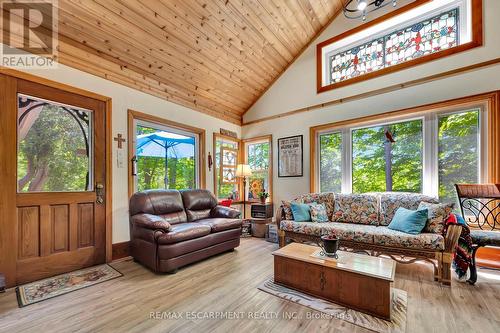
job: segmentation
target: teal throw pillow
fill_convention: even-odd
[[[397,210],[392,220],[388,226],[389,229],[400,231],[406,233],[415,235],[420,233],[425,228],[428,217],[428,208],[414,211],[401,207],[397,209]]]
[[[309,203],[310,209],[311,221],[314,222],[322,223],[329,222],[328,217],[326,210],[326,208],[324,204],[312,203],[310,205]]]
[[[294,221],[299,222],[306,222],[311,221],[310,209],[309,205],[305,204],[292,202],[291,204],[291,208],[293,215]]]

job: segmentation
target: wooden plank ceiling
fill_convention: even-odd
[[[59,61],[64,64],[237,124],[241,123],[242,114],[252,105],[299,54],[336,15],[341,10],[342,0],[97,0],[59,0]]]

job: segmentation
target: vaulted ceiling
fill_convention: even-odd
[[[265,91],[284,70],[335,16],[341,9],[343,0],[95,0],[59,0],[59,61],[64,64],[105,78],[240,125],[242,115]]]

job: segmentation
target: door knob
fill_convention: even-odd
[[[100,204],[104,203],[104,185],[101,183],[97,183],[96,186],[96,201],[99,205]]]

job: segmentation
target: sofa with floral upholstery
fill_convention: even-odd
[[[434,279],[448,285],[451,283],[451,264],[454,250],[459,238],[461,227],[456,225],[450,225],[445,229],[445,217],[451,210],[437,214],[435,218],[429,219],[422,233],[415,235],[393,230],[387,227],[399,207],[415,210],[421,205],[435,206],[439,203],[435,198],[420,194],[406,193],[386,192],[382,193],[356,194],[322,193],[312,193],[301,196],[289,202],[283,201],[276,214],[280,247],[285,245],[288,241],[307,242],[317,243],[322,235],[334,233],[340,240],[340,244],[342,248],[365,252],[371,255],[386,255],[401,263],[412,263],[418,260],[425,260],[431,262],[434,266]],[[291,208],[291,202],[325,205],[328,222],[294,222]]]

